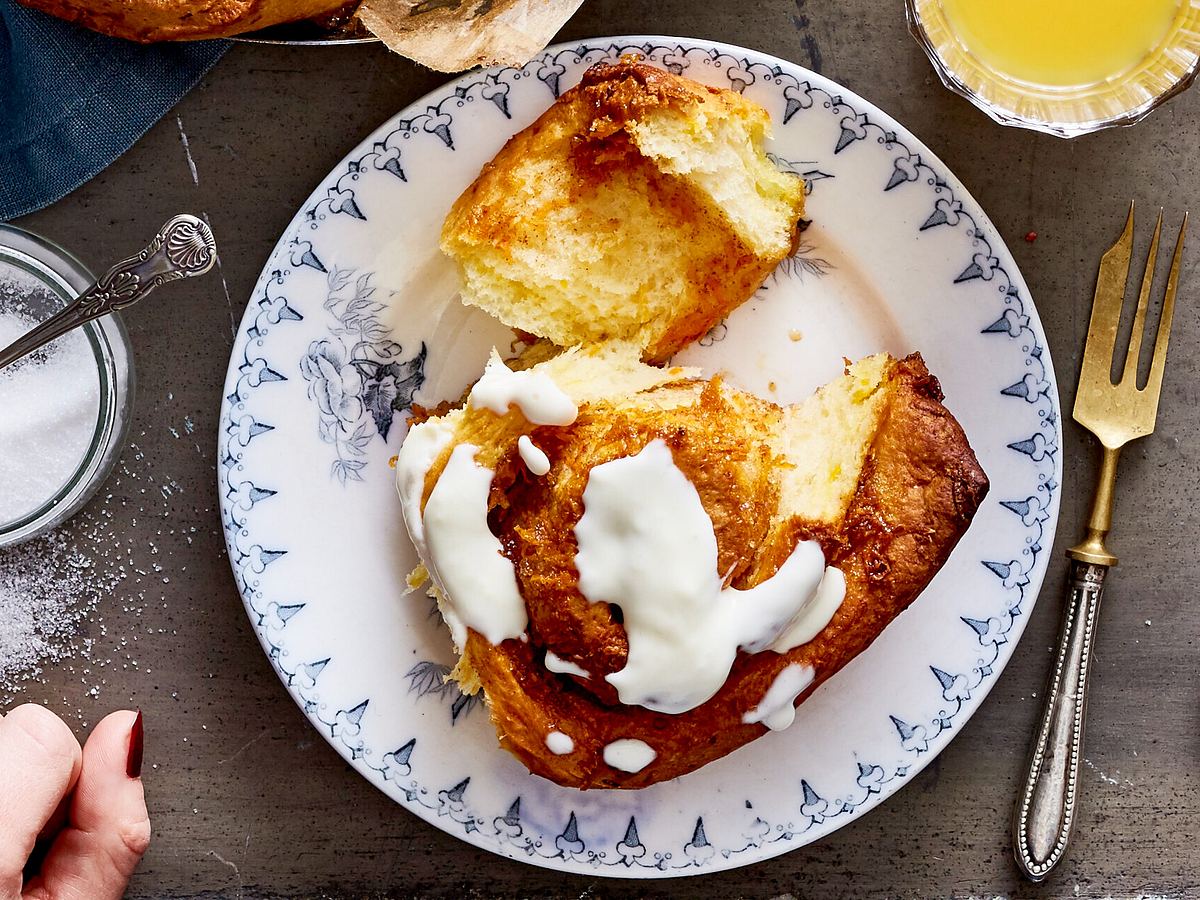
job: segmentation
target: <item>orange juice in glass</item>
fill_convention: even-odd
[[[1192,82],[1200,59],[1200,0],[905,0],[910,29],[926,51],[946,86],[965,96],[998,121],[1070,137],[1115,125],[1130,125]]]

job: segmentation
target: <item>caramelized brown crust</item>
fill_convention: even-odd
[[[731,409],[716,385],[710,385],[695,408],[657,413],[595,409],[569,428],[541,429],[534,438],[555,459],[571,456],[557,478],[526,479],[517,465],[498,467],[493,492],[493,523],[517,569],[531,619],[529,642],[507,640],[496,648],[471,631],[463,657],[480,677],[501,742],[534,773],[568,786],[638,788],[691,771],[764,734],[763,724],[742,724],[742,715],[758,703],[777,674],[792,662],[814,667],[817,678],[800,700],[861,652],[914,600],[948,557],[987,492],[987,481],[958,423],[942,404],[940,387],[917,354],[894,365],[887,406],[844,520],[836,530],[795,519],[773,546],[761,546],[776,499],[767,477],[772,461],[752,432],[754,419]],[[723,688],[705,704],[677,716],[619,704],[602,675],[622,668],[627,650],[624,632],[606,605],[589,603],[576,589],[574,526],[583,512],[581,495],[591,466],[638,451],[656,437],[670,444],[676,463],[695,484],[716,531],[722,572],[732,568],[737,586],[750,587],[773,574],[801,538],[821,539],[830,563],[842,569],[847,581],[845,602],[816,639],[789,652],[740,653]],[[657,751],[657,759],[637,774],[622,773],[602,763],[603,746],[620,738],[643,739]],[[547,647],[591,671],[591,679],[549,673],[542,662]],[[574,739],[574,752],[559,756],[546,750],[546,734],[562,729]],[[764,401],[752,401],[767,421],[777,408]]]
[[[215,0],[199,3],[182,0],[18,0],[23,4],[102,33],[132,41],[149,42],[227,37],[276,24],[311,18],[333,13],[348,5],[345,0]]]
[[[576,144],[592,164],[603,163],[605,143],[620,135],[654,109],[665,107],[687,112],[699,103],[715,103],[730,110],[749,104],[737,93],[701,84],[639,61],[634,57],[627,57],[616,63],[599,63],[586,70],[578,86],[562,96],[563,102],[579,102],[585,113],[586,128],[575,135]],[[623,157],[630,147],[627,143],[620,143],[618,154]]]

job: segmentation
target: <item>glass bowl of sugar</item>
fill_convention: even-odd
[[[0,547],[18,543],[57,526],[78,511],[104,481],[123,448],[129,422],[135,382],[128,336],[118,317],[110,315],[80,327],[0,371]],[[66,305],[93,282],[94,278],[78,260],[44,239],[12,226],[0,224],[0,347],[5,346]]]

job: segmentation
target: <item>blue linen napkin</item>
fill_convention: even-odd
[[[199,41],[144,46],[102,35],[22,6],[11,0],[0,0],[0,222],[40,209],[57,200],[108,166],[178,102],[220,58],[227,48],[227,41]]]

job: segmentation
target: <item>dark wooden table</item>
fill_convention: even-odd
[[[1045,887],[1022,883],[1009,857],[1009,819],[1057,628],[1065,570],[1061,549],[1077,535],[1097,459],[1077,427],[1066,425],[1063,519],[1045,590],[1015,656],[981,710],[937,761],[885,805],[818,843],[749,868],[684,881],[626,882],[555,874],[475,850],[402,810],[351,770],[304,720],[259,650],[234,587],[220,536],[215,469],[216,422],[232,332],[272,245],[314,185],[375,125],[445,79],[378,48],[296,49],[238,45],[188,97],[110,168],[59,203],[18,223],[55,239],[96,269],[131,250],[170,215],[183,209],[208,216],[222,246],[220,275],[190,282],[128,313],[140,384],[131,444],[109,486],[64,533],[87,551],[119,546],[133,573],[101,602],[90,632],[106,668],[84,674],[81,659],[53,670],[24,694],[65,714],[81,733],[111,707],[139,705],[146,716],[146,787],[156,833],[131,889],[134,897],[411,896],[803,896],[1004,897],[1200,896],[1200,720],[1195,577],[1188,575],[1200,538],[1196,461],[1200,454],[1200,284],[1194,272],[1200,237],[1186,264],[1157,433],[1125,454],[1113,545],[1124,562],[1112,577],[1098,643],[1078,827],[1068,858]],[[1114,239],[1129,197],[1166,206],[1172,222],[1200,198],[1200,91],[1187,92],[1140,125],[1072,141],[1001,128],[942,88],[906,29],[899,0],[761,0],[754,2],[587,0],[562,37],[646,32],[695,36],[750,46],[810,66],[859,92],[905,123],[958,173],[1006,237],[1038,302],[1069,410],[1099,253]]]

